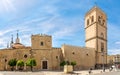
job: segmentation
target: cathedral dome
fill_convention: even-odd
[[[19,43],[14,43],[12,46],[12,48],[17,49],[21,48],[25,48],[25,46],[23,44]]]
[[[22,44],[20,42],[18,31],[17,32],[17,36],[16,41],[17,42],[13,43],[13,35],[12,38],[12,43],[11,48],[17,49],[21,48],[25,48],[26,47]]]

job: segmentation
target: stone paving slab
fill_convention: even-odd
[[[85,70],[83,71],[74,71],[74,73],[72,74],[66,74],[62,71],[45,71],[31,72],[25,72],[13,71],[14,72],[10,71],[0,71],[0,75],[89,75],[89,74],[88,71],[90,70]],[[103,74],[102,70],[92,70],[92,73],[90,75],[101,74]],[[107,72],[109,72],[109,70],[104,71]]]

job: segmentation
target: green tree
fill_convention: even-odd
[[[66,65],[67,64],[66,61],[62,61],[60,64],[60,69],[62,70],[65,64]]]
[[[26,66],[30,66],[31,70],[32,72],[33,70],[33,66],[36,66],[36,60],[34,59],[28,59],[26,63]]]
[[[60,66],[63,66],[67,64],[66,61],[62,61],[60,64]]]
[[[15,59],[10,59],[8,63],[8,65],[12,67],[11,70],[13,71],[14,70],[14,66],[16,66],[17,60]]]
[[[18,60],[17,62],[17,66],[20,66],[19,70],[23,70],[24,62],[23,60]]]
[[[70,63],[72,64],[70,65],[75,66],[76,64],[76,62],[74,61]]]
[[[74,66],[76,65],[76,62],[74,61],[72,61],[71,64],[73,67],[74,70]]]

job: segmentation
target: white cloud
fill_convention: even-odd
[[[0,31],[0,36],[3,36],[9,33],[13,34],[10,32],[16,32],[18,30],[22,30],[27,28],[23,27],[20,27],[22,28],[16,27],[12,27],[8,28],[2,29]]]
[[[114,43],[120,45],[120,41],[118,41],[116,42]]]
[[[3,13],[14,12],[16,9],[12,1],[10,0],[0,0],[0,13]]]
[[[0,44],[1,46],[4,42],[4,40],[2,39],[0,39]]]
[[[26,46],[31,46],[31,35],[27,34],[22,34],[24,35],[20,36],[20,40],[22,40],[20,42]]]
[[[66,36],[72,36],[73,34],[76,30],[75,31],[74,27],[70,26],[72,27],[65,27],[63,28],[62,26],[60,30],[54,32],[53,35],[55,38],[62,38]]]
[[[108,52],[110,55],[120,54],[120,49],[109,49]]]
[[[11,42],[6,40],[10,40],[10,37],[0,37],[0,48],[6,48],[8,43],[9,43]]]
[[[11,27],[10,29],[6,29],[5,31],[5,29],[0,31],[0,36],[4,36],[4,35],[13,31],[17,29],[12,29]]]
[[[28,18],[32,18],[30,19],[22,18],[20,20],[22,19],[24,20],[20,21],[19,20],[19,15],[17,15],[18,22],[15,18],[15,22],[16,20],[17,22],[10,24],[6,25],[6,28],[4,30],[0,31],[0,36],[6,37],[6,35],[4,34],[10,33],[8,34],[12,34],[16,33],[16,30],[19,30],[22,34],[21,38],[21,42],[26,45],[30,45],[30,39],[31,33],[35,34],[36,33],[43,33],[48,34],[50,33],[53,37],[53,39],[56,39],[52,42],[56,42],[60,39],[63,38],[70,37],[68,36],[74,37],[74,34],[80,30],[81,26],[81,25],[85,25],[83,23],[83,18],[80,17],[82,16],[76,17],[78,18],[74,17],[69,17],[68,19],[66,14],[64,17],[61,13],[62,10],[64,9],[63,13],[66,9],[69,10],[76,8],[83,9],[84,9],[81,2],[79,5],[79,3],[75,4],[77,3],[71,3],[73,2],[71,0],[70,3],[71,1],[70,5],[69,3],[65,3],[64,2],[62,6],[57,3],[61,2],[59,3],[63,2],[60,0],[56,0],[48,1],[40,0],[42,1],[38,2],[39,6],[34,8],[37,9],[37,11],[33,12],[33,10],[31,10],[32,14],[28,15],[27,15],[27,17]],[[22,0],[18,1],[16,0],[12,0],[10,1],[14,3],[13,7],[14,5],[16,9],[16,11],[17,11],[23,14],[26,14],[30,11],[27,12],[27,13],[22,12],[25,10],[25,11],[29,9],[30,9],[36,5],[37,5],[37,1],[35,0],[30,0],[32,1],[26,0]],[[6,40],[2,41],[1,40],[1,44],[3,42],[6,42]],[[36,13],[37,17],[33,16],[34,13],[35,15]],[[26,16],[26,15],[21,15],[24,17],[26,17]],[[67,8],[66,5],[66,4],[67,4]],[[68,0],[68,2],[70,1]],[[82,2],[84,2],[83,0]],[[70,38],[66,38],[68,39]],[[40,13],[37,13],[38,12]],[[48,16],[49,15],[51,16]],[[6,32],[3,32],[4,31]],[[59,45],[59,42],[58,43]]]

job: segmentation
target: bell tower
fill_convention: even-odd
[[[32,49],[38,49],[51,50],[52,48],[52,36],[51,36],[44,34],[35,34],[37,35],[32,35],[31,38],[32,45]]]
[[[94,48],[96,53],[96,66],[102,67],[103,66],[106,64],[107,64],[107,16],[99,7],[95,6],[93,8],[86,13],[85,18],[85,34],[86,32],[85,37],[85,41],[86,47]]]

